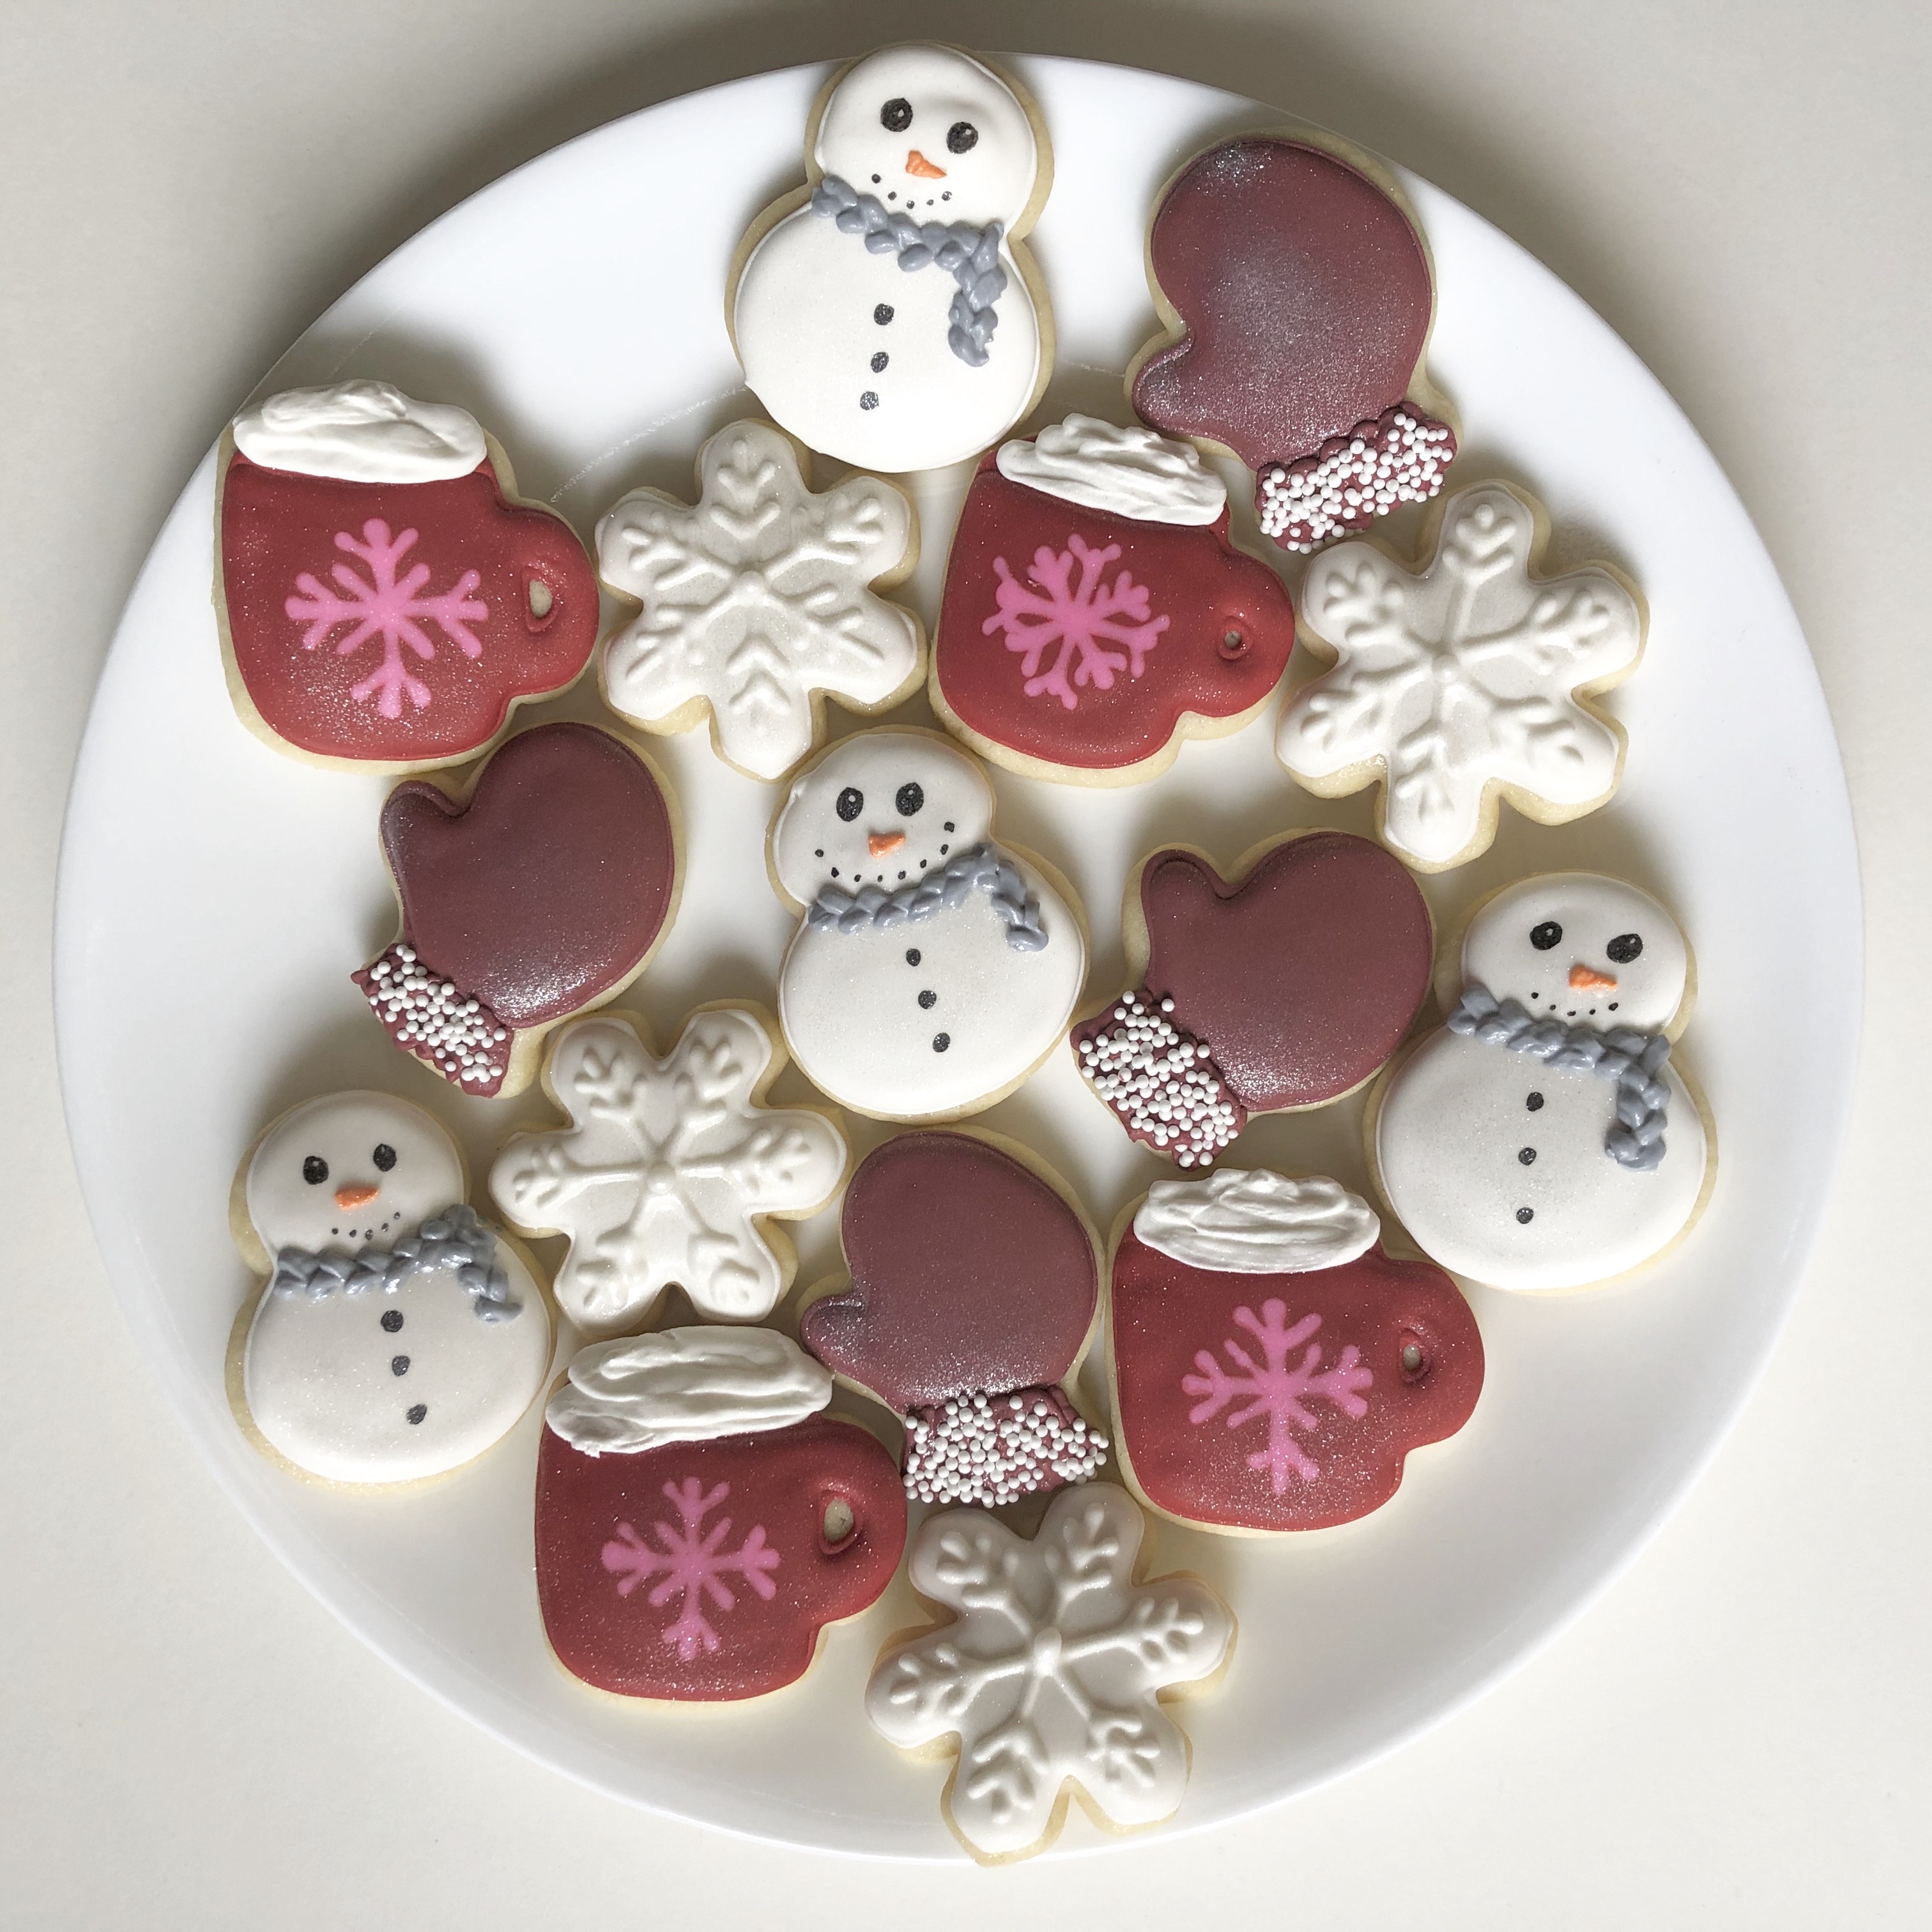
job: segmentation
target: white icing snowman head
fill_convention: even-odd
[[[823,172],[841,178],[860,193],[875,194],[892,212],[904,211],[924,221],[1015,224],[1031,197],[1037,173],[1037,148],[1032,122],[1013,92],[993,72],[958,50],[932,44],[912,44],[884,49],[859,62],[838,82],[821,118],[813,158]]]
[[[369,1244],[387,1246],[464,1197],[464,1172],[456,1145],[441,1125],[422,1109],[386,1094],[363,1090],[340,1093],[314,1100],[291,1111],[269,1130],[249,1164],[245,1188],[247,1211],[256,1234],[272,1256],[284,1249],[354,1251]]]
[[[1470,926],[1462,952],[1465,979],[1482,985],[1498,999],[1514,998],[1532,1012],[1603,1028],[1624,1026],[1653,1033],[1667,1027],[1684,999],[1689,966],[1688,943],[1673,918],[1654,898],[1625,882],[1588,872],[1562,872],[1534,877],[1506,889],[1485,904]]]
[[[986,776],[971,755],[927,733],[880,729],[850,736],[794,782],[772,832],[772,869],[784,892],[800,904],[810,904],[828,884],[852,892],[868,884],[892,892],[940,872],[949,858],[979,844],[989,836],[993,801]]]

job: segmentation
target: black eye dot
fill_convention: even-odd
[[[319,1156],[311,1155],[306,1157],[302,1165],[302,1172],[304,1180],[312,1185],[319,1185],[326,1181],[330,1173],[327,1161]]]
[[[1533,1112],[1540,1110],[1544,1104],[1544,1096],[1540,1091],[1531,1091],[1527,1096],[1526,1103],[1528,1110]]]
[[[1563,930],[1559,922],[1546,920],[1532,928],[1529,937],[1532,946],[1539,950],[1547,951],[1560,944],[1563,935]]]
[[[873,314],[875,324],[882,326],[890,324],[893,319],[895,310],[892,304],[882,302],[876,305]]]
[[[404,1324],[404,1317],[400,1310],[392,1309],[385,1312],[380,1319],[380,1325],[385,1332],[392,1334],[400,1331]]]
[[[908,782],[898,788],[895,798],[896,809],[902,817],[909,817],[916,814],[922,808],[926,798],[922,787],[916,782]]]
[[[1628,964],[1640,956],[1642,950],[1643,943],[1640,935],[1633,932],[1617,936],[1610,941],[1606,949],[1608,958],[1614,963],[1620,964]]]
[[[387,1142],[377,1144],[373,1151],[372,1158],[374,1165],[380,1172],[388,1172],[395,1166],[398,1159],[396,1150]]]
[[[903,132],[910,125],[913,118],[913,110],[908,100],[902,97],[895,97],[883,105],[880,116],[881,125],[889,131],[896,133]]]
[[[952,124],[947,133],[946,142],[949,151],[956,154],[964,154],[976,146],[979,137],[978,130],[971,122],[962,120]]]
[[[835,809],[840,819],[848,823],[856,820],[864,808],[863,794],[856,788],[848,786],[842,790],[836,801]]]

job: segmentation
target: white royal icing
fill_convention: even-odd
[[[1379,1238],[1379,1220],[1366,1202],[1330,1178],[1318,1175],[1294,1179],[1269,1170],[1220,1169],[1201,1178],[1156,1182],[1134,1216],[1133,1232],[1144,1245],[1193,1268],[1220,1272],[1256,1274],[1304,1272],[1340,1266],[1363,1255]]]
[[[449,479],[470,474],[488,454],[484,432],[473,416],[458,406],[421,403],[386,382],[358,379],[328,386],[290,390],[271,397],[238,416],[232,426],[236,446],[250,461],[272,469],[352,482],[405,484]]]
[[[892,252],[877,252],[807,206],[780,220],[752,250],[735,291],[732,329],[748,385],[776,420],[811,447],[862,468],[898,472],[939,466],[977,454],[1012,425],[1030,403],[1043,349],[1039,317],[1004,236],[998,256],[1006,279],[983,366],[969,366],[949,346],[949,317],[956,290],[952,276],[932,266],[908,272]],[[1029,204],[1042,161],[1028,113],[1006,83],[982,64],[950,47],[913,44],[885,49],[860,61],[841,79],[825,107],[813,156],[815,168],[922,223],[1013,225]],[[949,133],[960,123],[972,127],[977,139],[962,153],[948,147]],[[882,124],[882,109],[901,100],[911,119],[892,129]]]
[[[805,486],[790,440],[768,424],[748,421],[731,424],[707,442],[699,458],[700,502],[688,508],[646,490],[626,496],[598,524],[599,572],[607,584],[644,604],[642,614],[614,633],[604,647],[603,675],[606,698],[619,713],[653,727],[697,698],[710,706],[722,754],[740,770],[767,781],[779,778],[813,748],[813,694],[826,692],[856,708],[876,708],[894,696],[918,670],[920,628],[910,613],[871,592],[872,580],[899,566],[914,540],[914,512],[902,493],[870,477],[854,477],[822,495]]]
[[[1304,581],[1301,613],[1309,628],[1340,653],[1336,665],[1294,692],[1277,729],[1276,754],[1292,776],[1316,784],[1361,770],[1360,783],[1383,782],[1383,839],[1396,853],[1422,866],[1443,866],[1468,856],[1482,834],[1486,794],[1505,785],[1550,808],[1579,811],[1600,801],[1615,785],[1621,751],[1618,734],[1576,701],[1576,692],[1616,677],[1635,663],[1642,650],[1642,620],[1634,599],[1607,571],[1588,568],[1542,580],[1528,574],[1535,520],[1533,508],[1499,484],[1461,491],[1448,506],[1435,560],[1420,578],[1402,572],[1369,543],[1345,542],[1316,557]]]
[[[551,1398],[545,1415],[555,1433],[587,1455],[634,1453],[675,1442],[697,1442],[781,1428],[818,1412],[830,1401],[833,1385],[831,1372],[785,1336],[770,1330],[683,1328],[595,1345],[581,1350],[570,1364],[568,1385]]]
[[[1532,1057],[1444,1030],[1430,1036],[1389,1084],[1377,1114],[1377,1162],[1388,1202],[1419,1246],[1443,1266],[1502,1288],[1571,1288],[1610,1277],[1648,1260],[1673,1239],[1695,1212],[1709,1160],[1702,1121],[1682,1079],[1666,1064],[1660,1076],[1669,1092],[1664,1156],[1653,1172],[1633,1170],[1605,1151],[1620,1098],[1617,1085],[1586,1070],[1558,1070]],[[1677,922],[1654,899],[1620,880],[1567,872],[1529,878],[1496,896],[1472,922],[1462,954],[1466,978],[1537,1016],[1606,1033],[1625,1026],[1644,1034],[1661,1031],[1675,1016],[1686,993],[1690,952]]]
[[[1136,1585],[1132,1578],[1144,1520],[1130,1496],[1112,1484],[1093,1484],[1060,1492],[1030,1542],[980,1510],[956,1511],[928,1519],[912,1544],[908,1576],[920,1594],[958,1613],[934,1631],[889,1649],[875,1668],[866,1694],[868,1717],[890,1742],[913,1750],[957,1734],[960,1760],[948,1799],[952,1823],[974,1850],[988,1856],[1011,1856],[1035,1847],[1048,1832],[1064,1786],[1075,1781],[1110,1822],[1123,1827],[1157,1823],[1179,1808],[1189,1774],[1188,1742],[1158,1700],[1160,1690],[1210,1676],[1227,1653],[1234,1628],[1228,1608],[1201,1582],[1182,1576]]]
[[[528,1408],[548,1370],[552,1336],[543,1296],[518,1256],[500,1242],[495,1252],[517,1310],[513,1318],[480,1319],[472,1295],[448,1270],[405,1277],[394,1289],[310,1294],[264,1288],[251,1322],[242,1362],[244,1400],[256,1427],[273,1448],[298,1467],[334,1482],[395,1484],[437,1474],[467,1462],[501,1438]],[[290,1112],[271,1129],[250,1161],[244,1190],[248,1218],[272,1258],[282,1250],[348,1257],[365,1248],[388,1249],[464,1197],[461,1159],[445,1130],[422,1110],[384,1094],[350,1091],[316,1100]],[[307,1179],[310,1160],[326,1165],[324,1178]]]
[[[992,838],[992,795],[982,769],[968,754],[928,733],[882,728],[848,737],[795,782],[772,829],[772,869],[784,892],[808,910],[781,967],[778,1010],[788,1042],[802,1072],[835,1100],[862,1112],[900,1119],[933,1118],[973,1110],[1019,1079],[1053,1047],[1070,1019],[1086,976],[1086,946],[1078,919],[1036,867],[1000,849]],[[850,930],[814,924],[811,910],[825,892],[895,893],[940,875],[950,863],[989,843],[1026,898],[1046,943],[1030,948],[1018,944],[990,891],[976,887],[932,914]],[[848,794],[859,799],[849,819],[838,808]],[[884,851],[873,846],[896,837],[904,842]],[[916,810],[902,810],[916,791]]]
[[[1068,502],[1128,519],[1183,525],[1208,525],[1216,521],[1227,506],[1227,491],[1223,479],[1204,466],[1193,446],[1160,436],[1143,426],[1120,427],[1077,412],[1028,440],[1018,439],[1000,444],[995,459],[999,472],[1010,481]]]
[[[774,1057],[771,1039],[752,1012],[726,1007],[693,1014],[669,1055],[654,1059],[628,1022],[607,1016],[578,1020],[554,1035],[544,1084],[570,1118],[568,1128],[513,1138],[497,1156],[489,1181],[494,1199],[519,1228],[566,1234],[572,1246],[554,1286],[560,1305],[586,1333],[604,1335],[637,1324],[675,1282],[702,1314],[722,1321],[755,1322],[770,1312],[786,1286],[789,1272],[756,1225],[756,1216],[811,1213],[836,1190],[847,1160],[844,1137],[820,1113],[761,1106],[752,1097]]]

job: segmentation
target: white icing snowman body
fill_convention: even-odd
[[[1026,1076],[1055,1044],[1070,1020],[1086,976],[1085,934],[1072,907],[1036,866],[992,841],[992,789],[975,760],[934,734],[880,729],[848,738],[794,782],[772,832],[772,872],[784,892],[807,910],[780,970],[778,1012],[788,1045],[803,1072],[832,1099],[860,1113],[909,1121],[956,1117],[987,1105]],[[927,908],[910,903],[924,889]]]
[[[1653,1258],[1685,1228],[1700,1205],[1709,1158],[1703,1121],[1684,1082],[1666,1063],[1659,1079],[1667,1094],[1663,1160],[1648,1169],[1624,1165],[1606,1150],[1618,1120],[1618,1084],[1586,1068],[1558,1068],[1531,1054],[1445,1029],[1430,1036],[1391,1078],[1376,1116],[1376,1154],[1384,1193],[1413,1238],[1435,1262],[1468,1277],[1506,1289],[1564,1289],[1609,1279]],[[1544,874],[1508,888],[1485,905],[1472,924],[1462,951],[1463,980],[1542,1018],[1606,1034],[1621,1028],[1654,1036],[1670,1027],[1686,998],[1689,950],[1673,919],[1654,899],[1622,882],[1592,874]]]
[[[1042,160],[1031,118],[1011,88],[993,71],[954,49],[916,44],[886,49],[860,62],[842,77],[826,104],[813,154],[816,169],[919,224],[1002,224],[998,264],[1006,276],[984,362],[975,367],[950,346],[950,316],[959,286],[952,273],[936,264],[906,269],[896,248],[877,250],[808,204],[778,222],[748,256],[734,290],[732,327],[748,383],[777,422],[812,448],[860,467],[895,472],[944,465],[977,454],[1025,413],[1037,386],[1042,350],[1041,321],[1005,238],[1031,202]]]
[[[500,1296],[472,1292],[455,1265],[400,1270],[392,1286],[363,1276],[338,1281],[325,1264],[305,1286],[289,1286],[289,1268],[272,1274],[254,1312],[242,1362],[244,1398],[254,1424],[272,1447],[298,1468],[334,1482],[394,1484],[440,1474],[469,1462],[500,1438],[525,1412],[546,1378],[552,1353],[550,1318],[540,1289],[513,1250],[490,1238]],[[447,1132],[422,1110],[385,1094],[364,1091],[328,1095],[293,1110],[269,1130],[250,1161],[244,1186],[248,1217],[271,1258],[320,1256],[325,1263],[385,1256],[401,1242],[449,1226],[447,1212],[464,1202],[463,1163]]]

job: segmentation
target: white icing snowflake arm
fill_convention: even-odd
[[[1462,492],[1448,506],[1435,560],[1422,577],[1411,577],[1364,542],[1341,544],[1316,559],[1304,583],[1302,610],[1310,629],[1336,649],[1337,664],[1298,691],[1283,712],[1276,752],[1292,775],[1316,786],[1354,773],[1385,782],[1382,836],[1392,849],[1422,866],[1442,866],[1469,855],[1483,834],[1488,791],[1505,785],[1556,809],[1582,810],[1604,797],[1616,782],[1622,748],[1619,735],[1577,702],[1576,693],[1611,682],[1634,664],[1642,649],[1642,620],[1634,599],[1609,572],[1590,568],[1540,582],[1529,574],[1537,526],[1534,509],[1508,490],[1494,484]]]
[[[602,663],[605,696],[618,712],[648,726],[659,726],[696,700],[710,706],[723,755],[758,778],[776,780],[812,748],[814,693],[826,692],[864,709],[884,704],[915,675],[920,656],[919,626],[910,614],[873,593],[872,583],[901,566],[913,541],[913,513],[907,499],[887,484],[859,476],[820,495],[805,487],[790,440],[770,425],[746,421],[714,436],[700,458],[700,500],[689,508],[646,490],[624,497],[598,524],[599,571],[606,583],[643,604],[642,614],[609,638]]]
[[[714,1319],[756,1320],[769,1313],[787,1286],[788,1270],[754,1222],[756,1216],[808,1213],[830,1197],[844,1169],[844,1138],[822,1115],[800,1109],[766,1109],[752,1098],[772,1064],[774,1046],[760,1022],[742,1009],[721,1009],[694,1015],[670,1056],[655,1060],[626,1022],[604,1016],[581,1020],[560,1030],[554,1040],[545,1081],[571,1122],[566,1129],[513,1138],[500,1154],[490,1178],[493,1196],[514,1224],[529,1232],[563,1233],[572,1246],[555,1284],[559,1304],[587,1332],[608,1333],[632,1324],[674,1282]]]

